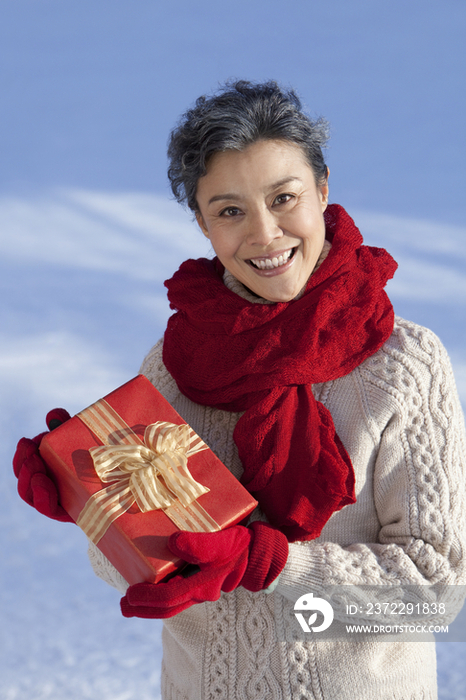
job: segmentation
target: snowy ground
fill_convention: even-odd
[[[141,620],[124,620],[119,613],[119,595],[95,577],[88,565],[84,535],[74,526],[58,524],[42,517],[18,498],[10,464],[16,441],[22,435],[31,436],[43,430],[45,412],[54,406],[64,406],[74,413],[136,374],[143,356],[162,333],[169,312],[162,283],[184,258],[209,254],[208,244],[188,218],[171,203],[157,196],[64,190],[0,198],[0,286],[2,293],[0,336],[1,491],[5,501],[0,513],[2,535],[0,697],[5,700],[133,700],[154,700],[159,697],[160,623]],[[462,402],[466,407],[466,278],[464,228],[385,216],[370,211],[351,212],[370,244],[387,247],[401,265],[389,288],[397,313],[434,329],[441,338],[452,356]],[[438,643],[440,700],[466,699],[466,643]]]

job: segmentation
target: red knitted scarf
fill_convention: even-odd
[[[312,539],[318,536],[332,513],[355,501],[354,474],[350,459],[337,434],[329,411],[313,398],[312,385],[345,376],[379,349],[392,332],[394,319],[392,306],[384,290],[387,280],[393,277],[397,264],[385,250],[362,245],[362,236],[345,210],[338,205],[330,205],[325,212],[326,237],[332,245],[329,255],[311,277],[301,298],[285,303],[267,304],[251,303],[228,289],[223,282],[223,267],[218,260],[187,260],[167,283],[170,306],[177,311],[169,320],[164,338],[163,357],[166,366],[183,394],[196,403],[229,411],[245,412],[236,425],[234,437],[244,469],[242,482],[258,501],[270,522],[284,532],[290,541]]]

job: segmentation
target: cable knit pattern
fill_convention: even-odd
[[[291,544],[289,557],[274,594],[250,593],[241,588],[222,596],[219,601],[195,606],[164,622],[163,699],[175,700],[373,700],[436,700],[435,647],[431,641],[409,643],[400,634],[389,643],[381,643],[376,635],[363,634],[356,644],[344,637],[344,624],[375,623],[362,612],[349,618],[345,606],[352,602],[363,612],[369,599],[369,585],[379,586],[383,602],[445,602],[447,611],[431,620],[423,618],[422,623],[448,624],[461,605],[466,581],[465,546],[466,479],[464,423],[447,354],[434,333],[398,318],[392,335],[382,348],[347,376],[312,388],[316,397],[330,410],[338,433],[352,459],[356,477],[357,502],[333,514],[316,541]],[[183,396],[163,365],[160,341],[147,356],[141,370],[238,478],[242,471],[232,436],[238,415],[196,405]],[[336,618],[324,637],[301,632],[292,608],[298,597],[310,591],[331,601]],[[91,561],[97,574],[123,591],[125,585],[97,549],[91,547]],[[258,508],[252,519],[265,519]],[[438,584],[438,592],[426,584]]]
[[[236,689],[237,697],[243,700],[275,700],[282,697],[281,688],[281,679],[275,675],[276,664],[270,663],[275,651],[276,639],[274,629],[274,623],[273,600],[264,594],[258,595],[242,589],[238,592],[241,603],[238,607],[238,616],[236,622],[236,633],[238,637],[239,667]]]
[[[226,699],[231,696],[231,687],[233,680],[236,676],[236,636],[224,633],[230,629],[235,616],[235,603],[231,596],[222,596],[218,601],[212,604],[215,615],[215,624],[210,626],[206,649],[207,658],[212,658],[212,663],[206,668],[205,687],[205,700]]]
[[[289,623],[294,617],[293,604],[281,596],[275,596],[277,636],[286,642],[281,646],[282,652],[281,666],[284,670],[282,686],[285,690],[287,698],[297,698],[305,700],[324,700],[317,664],[316,653],[316,643],[314,639],[308,639],[304,642],[302,633],[298,627]]]

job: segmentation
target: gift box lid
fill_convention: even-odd
[[[183,564],[167,547],[168,536],[179,529],[166,514],[166,510],[153,510],[143,514],[135,504],[115,520],[97,544],[99,548],[130,584],[145,581],[156,582],[170,574]],[[61,504],[74,520],[78,519],[90,497],[101,491],[104,486],[96,473],[89,449],[102,443],[78,415],[45,436],[41,443],[40,450],[56,480]],[[213,453],[208,447],[188,458],[188,468],[194,479],[209,490],[197,499],[192,508],[200,507],[222,529],[241,522],[256,507],[257,502]],[[104,400],[140,438],[144,436],[145,427],[160,420],[177,426],[187,424],[145,376],[139,375],[106,396]],[[181,510],[177,503],[176,510]]]

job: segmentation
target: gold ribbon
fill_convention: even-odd
[[[143,513],[160,508],[180,529],[202,532],[212,532],[221,528],[195,500],[210,490],[193,478],[188,468],[188,458],[208,447],[187,424],[178,425],[160,421],[146,427],[143,442],[105,400],[101,400],[77,415],[104,444],[89,449],[99,480],[110,485],[90,496],[76,522],[96,545],[114,521],[135,503]]]

